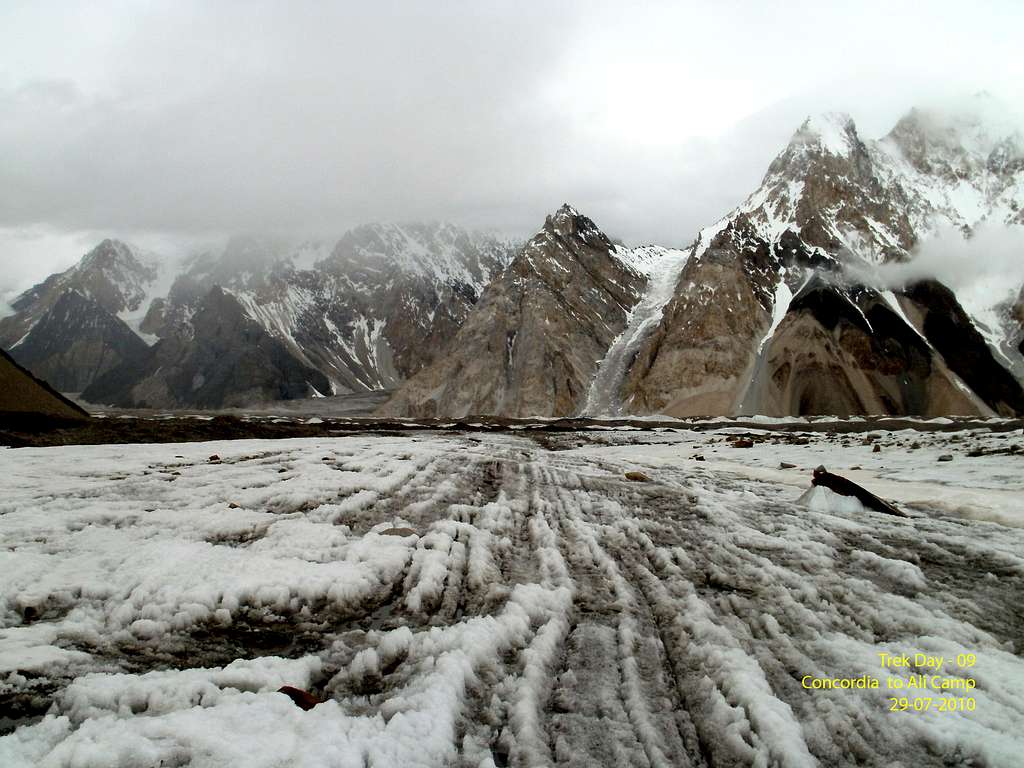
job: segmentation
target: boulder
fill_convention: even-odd
[[[844,477],[828,472],[824,466],[818,466],[813,472],[812,485],[829,488],[833,492],[842,496],[852,497],[856,499],[867,509],[895,516],[906,517],[904,513],[890,503],[880,498],[866,489]]]
[[[276,691],[287,695],[297,706],[306,711],[311,709],[318,704],[323,702],[315,696],[307,691],[290,686],[283,686]]]

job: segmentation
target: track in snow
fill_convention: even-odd
[[[908,521],[871,513],[826,514],[795,506],[798,487],[748,475],[782,453],[810,466],[824,451],[873,456],[858,436],[807,435],[809,446],[778,433],[748,452],[727,447],[720,433],[570,433],[532,438],[509,435],[420,435],[3,451],[0,570],[0,706],[13,733],[0,739],[0,765],[24,765],[312,765],[717,766],[889,765],[1012,764],[1021,750],[1024,615],[1018,597],[1024,584],[1024,530],[938,515],[916,504]],[[805,691],[800,677],[879,675],[878,651],[978,654],[976,713],[891,713],[883,691]],[[951,444],[1005,450],[1018,437],[979,432],[972,436],[914,435],[921,448],[907,452],[899,432],[884,443],[887,461],[918,461],[921,481]],[[943,471],[996,494],[1020,484],[1020,455],[1000,455]],[[327,701],[305,713],[275,691],[283,683],[311,689]],[[696,449],[721,458],[706,465],[688,460]],[[651,482],[627,482],[627,469],[644,470]],[[405,537],[381,533],[395,525],[416,532]]]
[[[689,257],[689,250],[667,250],[664,255],[650,267],[646,291],[629,315],[625,329],[616,339],[599,365],[589,389],[581,415],[587,417],[616,416],[622,414],[621,391],[627,371],[640,346],[650,332],[654,330],[661,318],[665,306],[673,296],[678,279]]]

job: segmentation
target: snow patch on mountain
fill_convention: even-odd
[[[641,344],[660,321],[665,307],[674,294],[679,277],[691,254],[690,250],[672,249],[650,246],[642,246],[634,249],[616,248],[615,256],[648,278],[644,294],[627,316],[626,327],[614,341],[600,363],[591,382],[581,415],[593,417],[618,415],[622,413],[621,390],[626,374]]]
[[[825,152],[842,157],[848,157],[858,139],[852,118],[844,112],[827,112],[817,115],[809,116],[797,131],[792,145]]]

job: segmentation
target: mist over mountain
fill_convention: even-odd
[[[759,188],[731,213],[700,232],[686,259],[648,278],[645,293],[671,299],[637,302],[626,322],[636,329],[607,344],[592,379],[602,381],[604,406],[612,413],[666,413],[677,416],[744,413],[776,415],[888,413],[937,415],[945,413],[1018,413],[1024,405],[1020,382],[1019,326],[1005,301],[1022,285],[1004,271],[1000,293],[968,292],[963,283],[972,267],[959,264],[960,286],[970,298],[967,310],[935,273],[956,254],[975,259],[997,239],[990,275],[1013,258],[1015,234],[1024,200],[1024,165],[1017,162],[1017,135],[1011,126],[994,118],[991,98],[983,94],[950,113],[910,110],[880,141],[863,140],[849,115],[831,112],[807,118],[768,168]],[[460,416],[464,411],[457,394],[446,400],[424,371],[408,383],[384,411],[422,415],[424,408],[406,400],[419,386],[431,401],[427,412]],[[944,258],[936,251],[937,234],[962,240],[980,225],[982,239],[969,248],[954,245]],[[506,362],[470,379],[478,387],[482,376],[496,388],[517,364],[511,351]],[[525,416],[515,404],[491,402],[486,412]],[[572,415],[582,408],[579,402],[556,409],[555,415]],[[926,248],[928,262],[916,265],[920,246]],[[471,347],[468,358],[477,359],[485,350]],[[619,372],[612,379],[602,374],[610,365]]]
[[[1020,135],[993,98],[981,93],[950,111],[910,109],[880,140],[864,139],[849,114],[815,113],[799,124],[751,194],[730,213],[700,230],[687,249],[616,244],[583,212],[564,204],[526,244],[449,224],[372,224],[355,227],[337,239],[244,235],[187,256],[170,258],[107,238],[66,271],[51,276],[13,300],[14,314],[0,320],[0,340],[20,362],[95,403],[130,407],[223,407],[308,397],[398,389],[382,413],[411,416],[667,414],[677,416],[755,413],[1009,414],[1023,411],[1021,331],[1015,300],[1024,286],[1020,257],[1024,180]]]
[[[7,159],[0,171],[0,289],[23,290],[72,264],[104,237],[129,241],[161,254],[175,249],[166,245],[251,233],[331,240],[366,222],[445,221],[526,241],[547,215],[567,200],[625,242],[687,246],[696,231],[731,208],[757,185],[768,163],[806,115],[839,109],[853,114],[863,137],[880,137],[913,105],[947,104],[986,88],[1021,113],[1019,56],[1013,3],[996,1],[964,11],[952,0],[937,0],[928,13],[871,0],[856,9],[798,3],[777,14],[748,3],[650,2],[638,7],[574,0],[547,7],[501,3],[484,8],[416,8],[400,2],[331,8],[308,4],[286,9],[270,3],[200,8],[189,2],[132,9],[71,1],[61,11],[15,2],[0,8],[0,41],[9,53],[0,71],[0,150]]]

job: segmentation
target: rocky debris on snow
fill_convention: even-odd
[[[784,462],[780,462],[780,469],[791,469],[796,468],[797,465],[792,463],[783,461]]]
[[[881,452],[881,445],[876,443],[873,447],[872,450],[873,453],[877,453]]]
[[[731,442],[732,447],[739,448],[751,448],[755,445],[754,441],[748,438],[739,438],[732,441]]]
[[[820,465],[813,471],[812,480],[812,485],[826,488],[839,495],[854,498],[862,504],[865,508],[886,514],[903,517],[907,516],[889,502],[885,501],[861,486],[841,476],[828,472],[824,465]]]
[[[636,482],[646,482],[650,481],[650,477],[644,473],[639,471],[627,471],[625,474],[625,479]]]
[[[286,685],[279,688],[277,692],[287,695],[297,706],[305,711],[310,710],[318,704],[322,702],[315,696],[307,691],[291,686]]]
[[[937,457],[937,461],[942,462],[951,462],[954,458],[952,454],[943,454]]]
[[[401,537],[416,536],[418,535],[416,531],[407,527],[394,527],[378,532],[382,535]]]
[[[1019,478],[1000,457],[938,467],[933,460],[968,421],[888,422],[917,431],[923,450],[892,455],[894,470],[877,478],[902,499],[914,499],[915,521],[865,512],[860,501],[815,484],[813,506],[797,508],[775,466],[856,445],[871,420],[805,421],[794,426],[814,433],[810,449],[759,439],[778,430],[756,428],[757,447],[730,453],[722,440],[737,424],[676,425],[676,430],[608,429],[607,422],[553,436],[578,450],[550,451],[525,432],[480,428],[471,444],[462,429],[332,435],[254,443],[80,446],[5,452],[0,529],[9,578],[0,583],[0,610],[7,609],[0,672],[0,765],[65,768],[127,754],[147,765],[233,765],[246,755],[267,764],[446,765],[466,758],[473,765],[784,765],[891,765],[913,754],[920,768],[958,764],[1015,765],[1022,748],[1016,692],[1024,661],[1012,652],[1021,634],[1015,600],[1022,587]],[[885,678],[876,654],[881,645],[895,652],[978,653],[977,712],[915,719],[912,729],[879,705],[878,690],[806,691],[794,674]],[[993,420],[975,424],[967,444],[985,449],[1017,443],[1020,426]],[[326,701],[307,713],[275,692],[285,685]],[[719,446],[714,470],[678,459],[710,445]],[[655,484],[626,486],[622,473],[641,465],[659,476]],[[393,526],[418,530],[417,540],[377,535]],[[173,485],[160,477],[171,467],[188,467]],[[233,499],[245,510],[213,516]],[[744,736],[723,739],[723,722]],[[30,605],[37,611],[27,624],[19,612]],[[207,464],[212,447],[224,462]]]

